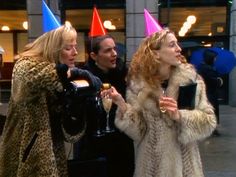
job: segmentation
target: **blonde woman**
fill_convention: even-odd
[[[63,100],[61,100],[60,94],[63,90],[63,86],[67,84],[69,79],[79,77],[84,77],[88,78],[93,86],[98,87],[99,85],[98,79],[96,78],[87,71],[73,68],[73,64],[77,53],[77,32],[73,27],[64,25],[56,29],[44,34],[31,43],[26,46],[24,51],[16,57],[16,63],[13,70],[11,96],[5,125],[2,136],[0,150],[0,176],[16,177],[21,177],[25,176],[30,177],[67,177],[67,161],[64,146],[64,137],[68,141],[72,142],[76,141],[83,135],[84,127],[77,130],[70,131],[74,134],[67,133],[69,129],[63,128]]]
[[[108,93],[118,107],[115,123],[118,128],[134,140],[135,155],[135,177],[204,177],[198,146],[198,141],[209,136],[216,127],[216,120],[213,109],[207,100],[204,81],[197,74],[193,67],[185,62],[181,54],[181,49],[175,36],[169,29],[164,29],[145,38],[137,50],[132,59],[128,74],[127,103],[113,86],[110,90],[102,92],[102,96]],[[178,108],[178,98],[180,86],[192,84],[197,83],[194,106],[194,109],[184,108]],[[184,98],[187,100],[192,98]]]

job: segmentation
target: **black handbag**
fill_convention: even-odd
[[[192,84],[181,86],[179,86],[179,91],[178,102],[177,100],[178,104],[178,108],[181,109],[186,109],[190,110],[194,109],[195,105],[195,101],[196,91],[197,83],[190,83]]]
[[[87,127],[86,125],[88,120],[90,116],[90,112],[94,112],[98,111],[97,105],[98,105],[96,97],[97,97],[97,91],[93,88],[89,86],[83,87],[79,87],[75,84],[72,81],[68,87],[64,90],[64,102],[65,116],[63,116],[63,126],[69,134],[74,135],[83,130]]]

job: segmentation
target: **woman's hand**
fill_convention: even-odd
[[[164,113],[167,113],[172,120],[178,121],[180,120],[180,116],[177,103],[175,99],[174,101],[174,99],[170,97],[162,96],[161,98],[160,96],[159,103],[159,107],[165,110],[166,112]]]
[[[102,83],[100,79],[87,70],[81,69],[74,67],[75,68],[70,68],[67,72],[67,77],[71,80],[80,79],[84,79],[88,81],[90,86],[96,89],[96,91],[99,91],[102,85]]]
[[[126,112],[127,106],[125,101],[121,94],[119,93],[118,92],[115,88],[115,87],[112,86],[110,89],[103,90],[101,93],[101,96],[102,98],[108,95],[112,100],[113,103],[117,105],[121,112],[124,113]]]

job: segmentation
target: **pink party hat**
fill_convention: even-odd
[[[159,24],[150,14],[146,9],[144,9],[145,23],[146,30],[145,31],[145,35],[148,36],[149,36],[154,33],[157,32],[161,31],[163,29]]]

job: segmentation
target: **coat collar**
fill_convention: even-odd
[[[168,96],[170,96],[174,98],[177,98],[178,93],[178,89],[180,85],[187,85],[191,83],[196,82],[197,74],[194,68],[191,64],[182,64],[175,68],[174,68],[171,74],[168,82],[168,86],[166,91]],[[138,77],[138,78],[130,82],[130,86],[129,86],[133,91],[135,93],[140,95],[140,93],[143,100],[144,98],[145,97],[150,96],[156,98],[161,94],[162,90],[162,88],[160,87],[155,88],[157,89],[152,88],[142,77]]]

